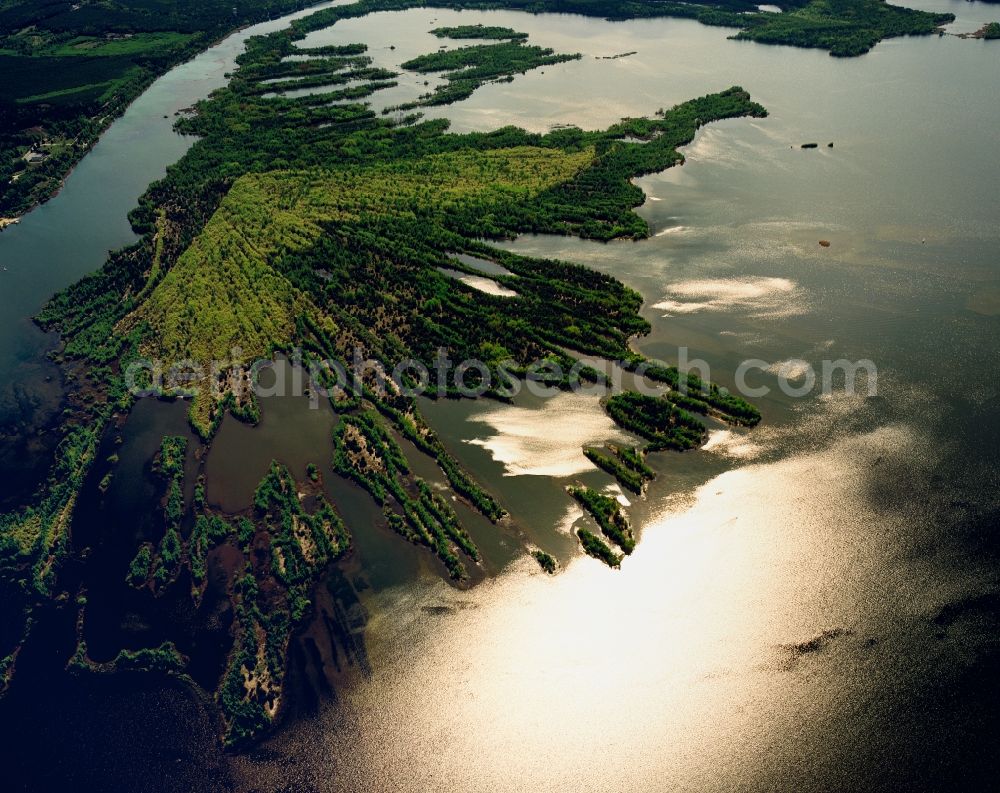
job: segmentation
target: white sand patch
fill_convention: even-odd
[[[517,297],[518,293],[501,285],[489,278],[464,274],[457,279],[463,283],[484,293],[496,296],[507,297]]]
[[[439,272],[461,282],[466,285],[484,293],[495,296],[506,297],[517,297],[518,293],[501,285],[492,279],[487,277],[469,274],[445,268],[438,268]]]

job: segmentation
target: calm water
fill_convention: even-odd
[[[1000,70],[1000,46],[948,37],[891,41],[861,59],[833,60],[823,53],[726,41],[727,31],[678,20],[613,23],[575,17],[417,10],[352,20],[311,36],[306,45],[366,41],[379,65],[391,66],[438,47],[430,27],[461,22],[510,25],[544,45],[586,57],[481,89],[468,101],[427,115],[447,115],[458,131],[517,124],[539,131],[567,122],[593,128],[739,83],[772,112],[770,118],[711,124],[686,151],[687,165],[641,180],[652,239],[604,245],[563,238],[525,237],[509,245],[519,252],[567,258],[614,274],[642,293],[653,332],[636,344],[645,353],[674,360],[680,345],[712,365],[711,377],[729,385],[740,360],[872,359],[879,367],[878,394],[759,398],[766,422],[753,432],[717,431],[703,452],[653,457],[660,479],[629,509],[642,541],[619,573],[575,555],[571,527],[583,518],[563,492],[568,482],[610,485],[580,454],[581,445],[626,439],[591,398],[568,395],[495,403],[425,403],[424,410],[453,452],[507,504],[523,535],[556,554],[566,568],[553,579],[513,552],[517,539],[472,525],[494,577],[463,593],[446,585],[430,562],[372,522],[376,514],[357,490],[327,475],[327,487],[355,525],[357,552],[347,575],[360,594],[351,611],[363,624],[364,657],[337,690],[247,758],[228,759],[175,750],[186,741],[168,731],[156,757],[175,753],[246,790],[800,790],[952,788],[991,776],[996,707],[996,634],[997,546],[999,248],[1000,114],[993,99]],[[288,403],[273,407],[256,430],[226,420],[207,464],[218,483],[208,498],[238,509],[273,455],[297,468],[328,458],[332,414]],[[97,265],[102,250],[128,240],[118,206],[119,241],[102,239],[94,260],[39,286],[22,273],[27,303]],[[958,9],[957,32],[976,29],[995,7],[937,1],[926,8]],[[153,177],[168,159],[135,140],[117,153],[131,160],[156,157]],[[50,227],[39,218],[35,243],[20,242],[41,261]],[[403,79],[389,105],[428,89]],[[27,223],[0,236],[0,261],[6,245],[31,228]],[[774,388],[777,377],[765,371],[750,380]],[[93,174],[78,187],[83,196],[101,182]],[[595,57],[634,50],[639,54],[614,61]],[[62,206],[66,192],[31,218]],[[165,95],[195,88],[183,80]]]

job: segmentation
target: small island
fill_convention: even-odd
[[[402,64],[403,69],[423,74],[441,73],[447,82],[415,101],[385,109],[386,113],[412,109],[422,106],[446,105],[466,99],[482,86],[491,82],[510,82],[517,75],[545,66],[581,59],[581,54],[556,54],[552,49],[526,45],[527,35],[499,28],[483,28],[493,33],[486,38],[505,39],[498,43],[473,45],[452,49],[445,49],[409,60]],[[453,29],[442,28],[432,32],[440,36],[468,38],[469,28]]]
[[[598,467],[615,477],[621,485],[637,495],[642,493],[645,485],[655,477],[655,472],[645,463],[642,451],[632,448],[610,447],[611,455],[607,455],[596,449],[590,448],[584,449],[585,456]]]
[[[516,31],[509,27],[495,26],[488,26],[480,24],[449,27],[442,27],[434,29],[430,32],[437,37],[459,40],[468,39],[501,40],[515,41],[528,39],[528,34]]]
[[[588,512],[598,524],[603,534],[614,543],[626,555],[630,555],[636,546],[629,522],[616,499],[602,494],[590,488],[578,487],[572,487],[567,490]]]
[[[531,552],[531,556],[536,560],[543,571],[552,576],[557,570],[557,563],[555,558],[548,553],[540,549],[536,549]]]
[[[620,568],[622,556],[616,553],[602,540],[587,529],[581,528],[576,532],[586,554],[603,562],[609,567],[614,568]]]

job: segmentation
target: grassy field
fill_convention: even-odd
[[[91,36],[77,36],[68,41],[48,46],[41,54],[54,57],[63,57],[84,56],[88,57],[141,56],[160,55],[167,51],[184,48],[197,34],[167,31],[130,34],[121,38],[106,38]]]
[[[136,311],[125,320],[125,327],[146,322],[152,330],[145,352],[167,362],[191,358],[200,361],[227,360],[235,346],[249,359],[265,356],[292,336],[297,314],[314,309],[311,300],[271,266],[277,256],[307,249],[319,239],[326,223],[361,224],[373,212],[398,218],[435,217],[440,224],[445,213],[478,205],[511,205],[530,200],[545,190],[570,179],[593,160],[593,149],[570,153],[522,146],[498,151],[464,151],[431,155],[417,160],[326,172],[278,172],[248,175],[238,179],[208,225]],[[193,414],[204,432],[211,407],[204,392],[196,400]]]

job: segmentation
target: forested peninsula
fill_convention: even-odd
[[[608,358],[660,385],[659,397],[626,392],[605,401],[610,417],[648,442],[643,450],[619,450],[601,464],[638,489],[653,474],[642,460],[646,451],[689,449],[705,440],[704,417],[751,426],[761,419],[756,408],[725,390],[635,353],[629,341],[648,332],[639,294],[609,276],[566,262],[516,255],[489,244],[529,231],[605,240],[647,237],[648,225],[633,211],[645,198],[632,179],[684,162],[677,148],[691,142],[700,127],[717,120],[767,114],[742,88],[734,87],[593,132],[566,127],[541,135],[510,127],[487,133],[451,134],[446,120],[424,121],[417,114],[390,119],[360,101],[393,83],[391,75],[374,70],[362,44],[303,51],[297,44],[310,32],[372,9],[373,2],[334,7],[297,20],[284,30],[250,39],[230,82],[177,124],[200,140],[149,189],[130,217],[140,242],[112,254],[104,268],[54,297],[37,321],[63,338],[58,359],[75,380],[50,478],[25,508],[0,516],[0,593],[5,603],[0,670],[6,687],[36,620],[51,609],[77,608],[77,644],[69,667],[81,675],[142,668],[187,677],[215,695],[228,745],[241,745],[263,734],[282,714],[288,639],[311,610],[313,587],[326,565],[350,552],[351,528],[317,483],[337,474],[361,486],[381,511],[383,525],[421,548],[459,585],[481,561],[479,550],[448,500],[415,471],[401,447],[402,438],[436,463],[452,494],[504,531],[512,530],[505,508],[450,455],[404,388],[365,377],[334,389],[329,361],[346,363],[358,353],[388,370],[407,358],[435,369],[443,349],[452,361],[480,359],[485,372],[448,370],[449,397],[461,398],[488,376],[486,396],[504,401],[539,361],[560,364],[549,383],[559,389],[605,378],[579,358]],[[143,358],[230,362],[222,377],[205,373],[182,389],[147,383],[163,399],[192,395],[189,417],[200,448],[177,436],[164,437],[153,469],[160,495],[155,529],[132,547],[114,549],[122,595],[138,613],[167,604],[186,617],[168,642],[95,659],[88,641],[89,606],[84,581],[77,592],[65,591],[64,564],[95,551],[83,538],[96,536],[78,524],[81,496],[104,488],[119,466],[114,444],[137,397],[126,385],[128,365]],[[228,515],[208,504],[203,459],[226,412],[253,423],[263,407],[243,385],[250,362],[294,350],[317,370],[337,416],[332,460],[318,460],[305,483],[276,462],[260,482],[251,509]],[[225,586],[232,620],[221,678],[196,678],[202,646],[188,628],[210,619],[203,606],[209,557],[222,546],[228,553]],[[589,489],[572,491],[623,553],[633,552],[634,537],[617,503]],[[500,264],[514,296],[484,294],[441,271],[465,269],[460,253]],[[352,95],[287,95],[297,84],[342,86],[344,74],[355,75]],[[583,550],[617,567],[621,558],[592,532],[579,530]],[[460,70],[495,58],[488,48],[531,47],[519,36],[480,46]],[[535,552],[544,570],[555,571],[555,559]]]
[[[219,0],[8,0],[0,4],[0,151],[0,227],[54,194],[69,171],[97,140],[103,130],[159,75],[206,48],[210,43],[242,25],[269,19],[314,4],[315,0],[251,0],[241,3]],[[739,29],[733,38],[765,43],[820,48],[840,57],[862,55],[885,37],[930,34],[955,18],[949,14],[934,14],[891,5],[881,0],[788,0],[776,3],[785,13],[762,13],[751,0],[700,0],[690,3],[665,0],[363,0],[323,12],[328,20],[423,6],[454,9],[499,9],[580,14],[617,20],[662,17],[691,18],[705,24]],[[441,36],[517,42],[501,29],[469,30],[465,25]],[[460,99],[468,84],[450,84],[447,90],[435,95],[433,104]],[[360,96],[357,90],[345,89],[345,95]]]

